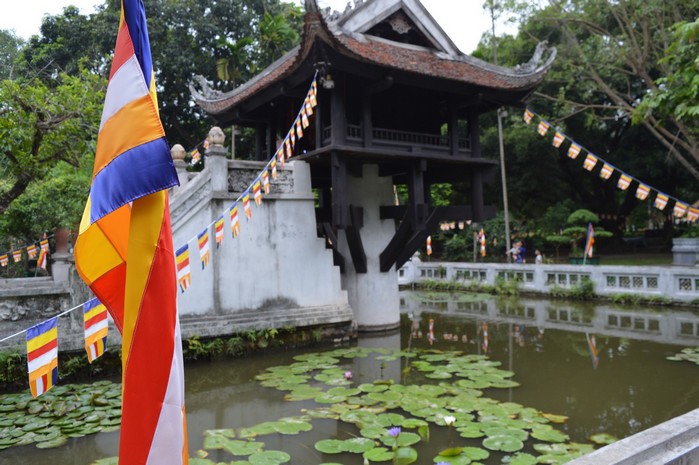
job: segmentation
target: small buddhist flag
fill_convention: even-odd
[[[290,138],[286,138],[284,142],[285,150],[287,159],[291,157],[292,155],[292,150],[290,140]],[[290,132],[291,136],[291,140],[295,142],[295,138],[293,136],[293,130]]]
[[[188,244],[186,244],[176,251],[176,258],[177,280],[179,286],[182,293],[184,293],[191,283],[191,272],[189,260],[189,255]]]
[[[665,208],[669,199],[668,196],[662,193],[658,192],[654,204],[655,208],[662,210]]]
[[[481,229],[478,236],[478,240],[480,244],[480,252],[482,257],[486,257],[486,238],[483,227]]]
[[[613,166],[605,162],[600,172],[600,177],[606,180],[608,180],[611,176],[613,174],[614,168]]]
[[[542,136],[545,136],[549,128],[549,123],[543,120],[541,120],[537,128],[537,132]]]
[[[426,253],[429,257],[432,253],[432,241],[431,236],[428,236],[426,240]]]
[[[591,154],[588,154],[584,162],[583,166],[586,170],[591,171],[593,170],[597,163],[598,159],[595,155]]]
[[[533,113],[528,109],[526,109],[523,116],[524,120],[529,125],[533,117]]]
[[[215,239],[217,248],[219,248],[222,244],[224,236],[224,219],[222,214],[216,221],[215,224]]]
[[[280,163],[280,167],[283,168],[285,164],[284,145],[286,144],[282,144],[279,149],[277,153],[277,159]]]
[[[26,333],[27,347],[27,359],[29,378],[29,382],[32,395],[35,398],[49,390],[57,381],[58,352],[57,345],[57,316],[27,329]]]
[[[304,105],[302,117],[309,116],[313,115],[313,105],[311,104],[310,97],[312,90],[305,99],[304,101]],[[306,123],[308,123],[308,119],[306,117]]]
[[[37,266],[42,269],[46,270],[47,266],[48,258],[48,248],[41,247],[40,249],[39,256],[37,262]]]
[[[208,227],[197,235],[197,239],[200,258],[202,269],[203,271],[209,263],[211,257],[210,252],[209,235],[209,231]]]
[[[238,217],[238,208],[236,204],[231,208],[230,215],[231,230],[233,238],[237,237],[240,232],[240,223]]]
[[[681,218],[686,214],[688,205],[678,201],[677,200],[673,209],[673,215],[677,218]]]
[[[262,174],[262,183],[265,194],[269,194],[271,189],[269,179],[269,173],[267,169],[265,169]]]
[[[201,155],[198,149],[195,147],[191,154],[192,159],[191,160],[191,164],[195,164],[199,162],[201,159]]]
[[[26,248],[27,254],[30,260],[36,258],[37,254],[37,249],[36,245],[32,244]]]
[[[12,251],[12,253],[13,261],[16,263],[20,262],[22,258],[21,248],[20,249]]]
[[[277,163],[276,158],[271,161],[270,166],[272,174],[272,178],[275,179],[277,178]]]
[[[569,158],[574,159],[578,156],[581,150],[581,146],[575,143],[572,143],[568,150],[567,155]]]
[[[296,129],[296,133],[299,139],[301,139],[303,136],[303,131],[301,121],[301,119],[297,117],[297,118],[295,122]]]
[[[594,236],[594,231],[593,227],[591,223],[588,224],[588,229],[585,247],[585,256],[592,259],[593,253],[593,246],[595,241]]]
[[[301,117],[302,125],[304,129],[308,127],[310,123],[309,122],[307,114],[309,108],[311,108],[310,105],[309,103],[306,108],[302,111]],[[310,109],[311,113],[309,114],[312,114],[312,109]]]
[[[691,222],[695,222],[698,218],[699,220],[699,209],[692,208],[690,207],[687,212],[687,219]]]
[[[108,323],[107,308],[96,298],[92,298],[83,304],[84,320],[84,328],[85,346],[89,363],[91,363],[105,352],[107,347]]]
[[[650,190],[649,186],[642,184],[640,184],[635,194],[637,198],[641,200],[645,200],[649,194]]]
[[[243,196],[243,203],[244,213],[246,217],[248,220],[252,218],[252,211],[250,205],[250,203],[249,192],[246,191]]]
[[[40,249],[46,252],[47,254],[49,251],[49,243],[47,239],[44,239],[40,241]]]
[[[4,267],[8,265],[8,256],[9,255],[5,254],[1,256],[0,257],[0,266]]]
[[[552,143],[554,147],[558,148],[561,146],[565,139],[565,135],[557,131],[554,136]]]
[[[625,190],[629,187],[631,182],[631,178],[627,175],[623,174],[621,174],[617,184],[617,187],[621,190]]]
[[[259,206],[262,204],[261,186],[261,182],[259,178],[258,178],[253,185],[253,198],[256,205]]]
[[[295,123],[296,122],[292,123],[291,128],[288,134],[288,140],[290,140],[292,150],[295,146],[296,140],[295,127]],[[292,155],[288,155],[289,157]]]

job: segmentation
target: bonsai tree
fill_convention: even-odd
[[[567,220],[567,227],[558,235],[547,236],[546,240],[554,245],[557,248],[566,243],[571,244],[571,257],[583,256],[583,252],[580,248],[587,235],[588,227],[589,222],[593,224],[595,239],[600,238],[611,237],[612,233],[607,231],[600,227],[594,225],[599,222],[599,217],[591,211],[584,209],[579,209],[570,214]]]

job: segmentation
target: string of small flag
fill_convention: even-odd
[[[300,110],[289,130],[274,155],[242,194],[213,222],[209,224],[199,233],[177,249],[175,255],[178,285],[183,294],[191,283],[191,270],[189,260],[189,242],[196,239],[202,271],[208,266],[211,260],[211,253],[209,241],[209,231],[213,225],[216,248],[220,247],[224,240],[224,217],[228,214],[231,224],[231,234],[233,238],[239,236],[241,227],[238,217],[238,207],[241,202],[244,214],[248,220],[252,219],[252,210],[250,204],[250,192],[254,202],[259,207],[262,203],[262,191],[265,195],[270,193],[270,171],[272,179],[277,179],[277,162],[282,168],[288,159],[292,157],[297,141],[303,137],[303,130],[310,126],[309,117],[313,115],[313,109],[317,104],[317,72]],[[30,390],[35,398],[48,390],[57,382],[58,366],[58,338],[57,319],[78,309],[83,308],[85,348],[90,364],[107,350],[108,318],[106,307],[95,297],[85,302],[31,327],[1,339],[0,343],[26,333],[27,356]],[[49,243],[46,239],[46,251]]]
[[[662,212],[670,202],[674,202],[672,214],[677,219],[685,218],[687,221],[694,222],[699,218],[699,209],[690,207],[689,203],[663,193],[614,166],[573,140],[556,128],[552,141],[552,145],[559,150],[567,139],[571,142],[566,153],[569,158],[576,159],[582,152],[587,154],[583,162],[583,168],[591,173],[601,163],[599,175],[603,180],[609,180],[615,173],[619,174],[616,185],[619,190],[626,191],[634,181],[638,184],[635,195],[639,200],[646,200],[651,192],[655,192],[654,207]],[[527,107],[522,118],[530,125],[535,116],[539,121],[536,127],[539,134],[543,137],[547,135],[551,124],[545,119]]]
[[[43,269],[46,269],[49,250],[49,243],[48,239],[51,237],[45,235],[43,239],[34,242],[28,245],[14,249],[0,256],[0,267],[4,267],[8,266],[11,257],[13,263],[20,263],[23,259],[23,251],[26,251],[26,254],[29,260],[37,259],[37,266]]]

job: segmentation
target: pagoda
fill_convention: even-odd
[[[495,207],[484,205],[483,186],[497,174],[497,162],[483,157],[479,137],[479,115],[506,106],[520,107],[544,77],[556,54],[540,43],[529,62],[513,68],[497,66],[462,53],[418,0],[355,0],[355,6],[341,13],[320,10],[314,0],[307,0],[301,43],[247,82],[227,93],[192,89],[196,102],[221,126],[244,126],[256,129],[255,158],[263,162],[272,158],[298,113],[313,77],[319,82],[314,120],[294,146],[294,159],[310,164],[312,186],[319,198],[315,218],[318,234],[324,236],[342,273],[342,280],[360,330],[382,330],[397,326],[400,320],[396,271],[424,245],[427,237],[443,222],[480,222],[494,215]],[[449,182],[466,199],[463,205],[435,206],[431,198],[431,185]],[[397,203],[396,186],[406,186],[408,202]]]

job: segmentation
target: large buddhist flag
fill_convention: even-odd
[[[89,363],[91,363],[106,351],[108,328],[108,320],[106,307],[96,298],[93,298],[83,304],[85,345]]]
[[[167,189],[178,184],[177,177],[159,116],[144,6],[142,0],[122,0],[119,28],[98,138],[91,186],[75,249],[76,268],[98,299],[106,306],[122,336],[122,416],[119,461],[120,465],[184,464],[188,462],[184,402],[184,381],[180,333],[177,311],[177,285]]]

